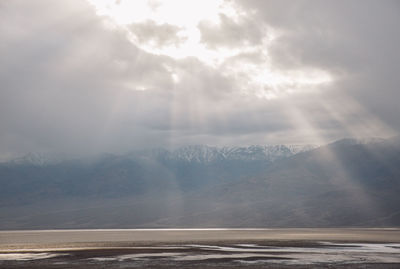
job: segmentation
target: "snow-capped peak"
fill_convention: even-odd
[[[215,147],[203,145],[195,145],[193,146],[187,146],[179,148],[171,152],[168,156],[169,159],[191,162],[208,163],[217,161],[230,160],[255,161],[259,160],[264,161],[273,161],[294,155],[298,153],[314,149],[317,146],[311,145],[255,145],[240,147]]]
[[[61,161],[62,159],[58,156],[54,156],[43,153],[33,153],[31,152],[25,155],[14,159],[10,161],[10,163],[19,165],[26,164],[38,166],[45,166],[47,165],[56,163]]]

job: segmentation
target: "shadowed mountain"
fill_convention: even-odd
[[[352,140],[342,140],[332,144],[273,163],[258,176],[244,179],[238,182],[222,185],[209,191],[206,195],[200,194],[190,202],[194,204],[199,204],[201,200],[214,201],[211,208],[204,208],[200,215],[197,211],[177,220],[173,219],[163,220],[164,225],[178,225],[183,223],[188,226],[200,224],[208,226],[265,227],[303,227],[354,226],[398,226],[400,222],[400,198],[398,194],[400,190],[400,145],[395,141],[378,142],[362,144]]]
[[[399,139],[369,141],[343,140],[315,149],[280,146],[256,146],[245,148],[216,148],[204,146],[187,147],[171,152],[162,149],[131,153],[123,156],[105,155],[92,160],[63,161],[43,165],[43,162],[29,163],[5,163],[0,166],[0,179],[2,186],[0,190],[0,228],[6,229],[27,228],[101,228],[160,227],[314,227],[341,226],[400,226],[400,146]]]

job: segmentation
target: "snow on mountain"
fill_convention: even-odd
[[[244,147],[215,147],[203,145],[197,145],[193,146],[186,146],[172,151],[167,157],[172,160],[177,160],[181,161],[205,163],[209,163],[217,161],[230,160],[253,161],[273,161],[291,156],[301,152],[308,151],[317,147],[313,145],[255,145]]]
[[[170,151],[162,148],[157,148],[146,150],[135,151],[125,155],[119,156],[111,154],[103,154],[95,159],[98,161],[106,159],[110,157],[123,157],[145,160],[180,161],[206,164],[221,161],[273,161],[292,156],[298,153],[314,149],[317,146],[311,145],[255,145],[240,147],[218,147],[203,145],[190,145],[175,149]],[[56,156],[40,153],[28,153],[28,154],[10,161],[9,163],[17,165],[27,165],[44,166],[61,162],[67,159]]]
[[[308,146],[298,145],[251,145],[253,146],[244,147],[222,148],[226,153],[226,158],[233,160],[241,160],[250,161],[259,160],[274,161],[278,159],[289,157],[298,153],[310,150],[316,148],[316,146],[306,145]]]
[[[58,155],[47,154],[43,153],[33,153],[31,152],[25,155],[11,160],[9,163],[17,165],[29,165],[40,166],[44,166],[61,162],[65,159]]]
[[[171,152],[170,158],[175,160],[179,160],[191,162],[195,162],[206,163],[225,159],[220,149],[214,147],[202,145],[190,145],[192,146],[187,146],[179,148]]]

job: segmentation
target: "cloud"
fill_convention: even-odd
[[[186,38],[183,36],[179,36],[179,32],[182,30],[180,27],[166,23],[162,24],[158,24],[150,20],[143,23],[135,23],[130,26],[130,28],[138,40],[139,43],[142,43],[157,47],[169,46],[173,45],[174,46],[179,46],[180,43],[184,42]]]
[[[328,98],[336,98],[349,103],[356,102],[359,108],[358,117],[368,118],[371,113],[390,129],[399,130],[398,122],[392,116],[398,113],[397,108],[393,101],[393,97],[398,95],[397,85],[400,81],[394,74],[399,67],[399,57],[398,48],[400,44],[400,31],[398,26],[400,22],[400,11],[399,4],[395,1],[378,2],[374,1],[337,1],[326,3],[305,0],[293,2],[289,1],[241,1],[237,1],[246,9],[255,11],[260,24],[264,23],[277,31],[277,37],[268,48],[271,65],[280,70],[316,68],[321,70],[325,70],[334,76],[336,82],[331,88],[332,92],[326,95],[326,103],[332,102]],[[340,112],[340,104],[335,108]]]
[[[212,49],[220,47],[233,47],[233,48],[245,46],[257,45],[261,44],[263,38],[267,35],[266,30],[261,27],[255,22],[246,17],[245,18],[241,18],[236,21],[232,18],[224,14],[219,14],[219,23],[214,23],[206,21],[201,21],[198,26],[201,33],[201,40],[204,44]]]
[[[30,152],[64,152],[72,154],[90,154],[105,151],[114,152],[131,150],[135,148],[191,144],[232,145],[277,143],[309,143],[332,140],[346,136],[375,136],[392,134],[400,129],[399,110],[397,103],[399,79],[397,73],[399,60],[399,5],[393,1],[378,2],[362,1],[322,3],[318,1],[235,1],[236,16],[221,13],[217,24],[204,20],[198,25],[202,45],[207,53],[218,53],[221,48],[228,49],[226,56],[222,50],[217,64],[211,64],[197,54],[179,58],[145,49],[140,45],[152,43],[156,46],[180,46],[183,41],[178,25],[156,23],[150,20],[120,28],[108,16],[98,16],[94,7],[84,0],[57,2],[49,0],[31,1],[14,0],[0,2],[0,59],[0,156],[13,156]],[[318,83],[318,77],[329,76],[330,83]],[[131,41],[132,34],[138,39],[137,43]],[[317,77],[313,83],[304,80]]]

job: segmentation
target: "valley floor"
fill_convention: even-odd
[[[170,268],[246,268],[250,269],[267,268],[372,268],[400,268],[400,229],[233,229],[197,229],[147,230],[74,230],[52,231],[0,231],[0,268],[57,268],[61,269],[72,268],[155,268],[165,269]],[[118,239],[118,235],[125,235],[125,240],[102,240],[111,234]],[[80,234],[81,241],[77,240]]]

